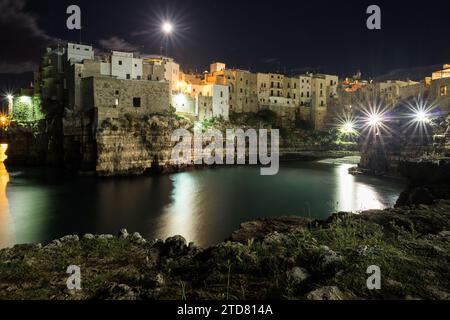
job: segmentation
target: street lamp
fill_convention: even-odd
[[[344,123],[341,128],[341,132],[345,134],[351,134],[355,133],[355,125],[352,121],[348,121]]]
[[[162,30],[164,34],[169,35],[172,33],[173,29],[173,25],[169,22],[164,22],[162,26]]]
[[[166,43],[166,55],[168,55],[168,39],[169,37],[172,33],[174,29],[174,28],[173,24],[167,21],[162,23],[161,29],[164,35],[161,41],[161,57],[163,54],[163,43],[164,39]]]
[[[377,127],[381,125],[382,123],[382,116],[378,114],[371,114],[368,119],[368,124],[372,127]]]
[[[415,120],[416,122],[425,123],[429,122],[429,118],[428,114],[424,111],[420,110],[415,113]]]

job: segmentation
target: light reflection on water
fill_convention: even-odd
[[[371,209],[382,209],[387,206],[380,201],[380,196],[372,186],[356,181],[356,176],[350,175],[348,170],[355,165],[342,164],[336,168],[337,174],[337,179],[338,203],[338,211],[359,211]]]
[[[145,237],[162,239],[179,234],[201,246],[209,246],[224,240],[243,222],[271,216],[296,215],[318,219],[327,219],[331,213],[341,211],[356,211],[368,209],[379,209],[394,205],[397,198],[403,187],[403,183],[371,177],[355,177],[347,173],[351,165],[340,164],[297,163],[283,166],[277,176],[267,177],[259,176],[259,168],[237,167],[188,172],[156,177],[146,177],[123,179],[69,178],[59,174],[37,171],[20,171],[10,170],[9,179],[6,170],[0,177],[0,248],[18,243],[47,242],[68,234],[101,233],[115,233],[122,228],[139,232]]]
[[[9,247],[14,243],[14,225],[10,215],[8,199],[6,195],[6,188],[9,181],[9,175],[2,160],[0,163],[0,248]]]

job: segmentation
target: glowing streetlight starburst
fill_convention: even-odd
[[[346,134],[351,134],[355,132],[355,127],[354,123],[350,122],[345,122],[347,123],[344,123],[341,129],[342,132]]]
[[[428,130],[432,124],[433,111],[436,107],[436,105],[425,100],[420,95],[412,101],[406,102],[406,106],[408,110],[405,118],[410,120],[404,125],[406,132],[410,132],[409,136],[412,138],[417,137],[422,138],[428,135]]]
[[[416,122],[420,122],[425,123],[423,122],[428,122],[430,121],[429,116],[425,111],[417,111],[415,115],[415,120]]]
[[[167,21],[162,24],[162,30],[164,34],[169,35],[173,32],[174,28],[173,24],[169,22],[168,23]]]
[[[368,118],[367,119],[367,124],[372,127],[378,127],[382,125],[383,121],[382,115],[375,113],[374,114],[370,114]]]
[[[345,135],[351,136],[358,135],[357,126],[357,122],[353,115],[349,113],[344,113],[340,115],[335,116],[337,121],[335,125],[336,129],[341,133]]]
[[[378,140],[384,146],[384,138],[385,138],[393,134],[392,129],[386,124],[391,120],[388,113],[392,108],[392,104],[388,103],[381,97],[375,95],[368,95],[365,99],[358,103],[359,119],[361,126],[361,136],[365,137],[365,145]]]

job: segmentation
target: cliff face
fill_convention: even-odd
[[[412,162],[410,163],[444,159],[450,155],[450,120],[435,120],[433,124],[428,124],[426,129],[421,129],[423,133],[417,132],[418,128],[402,131],[405,126],[403,123],[396,124],[396,128],[391,134],[374,137],[361,137],[361,160],[359,167],[362,171],[371,174],[381,175],[400,176],[415,179],[414,177],[410,176],[417,166],[406,168],[405,163]]]
[[[97,158],[96,163],[96,171],[100,175],[141,174],[149,170],[172,170],[173,166],[170,161],[172,149],[175,143],[171,141],[171,136],[174,130],[183,128],[190,129],[190,124],[184,120],[178,119],[174,116],[170,115],[154,115],[141,118],[137,118],[129,116],[119,119],[109,119],[102,122],[96,133]]]
[[[7,153],[8,158],[5,162],[6,165],[40,166],[47,165],[57,165],[61,164],[61,144],[54,132],[60,128],[58,123],[54,122],[48,123],[45,121],[41,121],[25,126],[19,126],[15,124],[9,127],[7,131],[3,132],[1,137],[2,143],[7,143],[9,146]]]
[[[402,162],[412,159],[419,159],[425,156],[425,155],[433,153],[433,147],[432,143],[416,142],[398,138],[388,138],[383,140],[383,142],[379,141],[372,143],[364,143],[361,147],[361,161],[359,165],[359,168],[368,173],[378,175],[401,176],[401,172],[399,171],[399,167]]]

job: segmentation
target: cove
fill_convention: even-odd
[[[3,200],[0,216],[5,223],[0,227],[0,248],[22,243],[45,243],[69,234],[115,234],[122,228],[139,232],[148,239],[157,238],[163,239],[178,234],[203,247],[219,243],[225,239],[244,222],[267,217],[294,215],[317,219],[327,219],[333,212],[378,209],[393,206],[405,185],[400,181],[361,176],[356,177],[348,174],[348,169],[353,165],[306,162],[283,164],[276,176],[260,176],[258,167],[225,167],[157,176],[149,176],[133,178],[111,178],[103,179],[83,177],[69,177],[56,170],[8,168],[9,181],[2,196]]]

